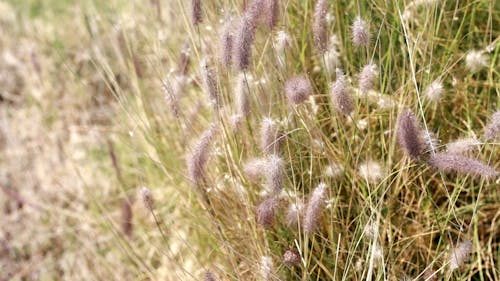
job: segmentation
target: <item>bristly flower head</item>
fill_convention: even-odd
[[[306,76],[302,75],[297,75],[287,80],[285,84],[285,92],[287,97],[290,104],[298,105],[306,101],[312,93],[313,91],[311,84],[309,80]]]
[[[267,158],[264,169],[264,172],[266,180],[266,185],[270,192],[274,194],[278,194],[282,191],[283,187],[284,166],[282,158],[274,154],[272,154]]]
[[[280,133],[276,123],[273,119],[269,118],[264,118],[261,123],[260,132],[260,146],[262,151],[266,154],[275,154],[279,152],[282,141],[282,134]]]
[[[275,47],[278,52],[283,52],[287,49],[290,48],[291,40],[289,35],[286,31],[282,30],[281,30],[277,32],[277,33],[275,41]]]
[[[203,84],[204,88],[208,95],[212,104],[217,108],[220,104],[219,90],[218,88],[217,77],[215,71],[208,65],[208,61],[205,59],[203,59],[200,64],[201,74],[203,80]]]
[[[360,17],[358,16],[354,21],[351,28],[352,36],[352,41],[355,47],[366,47],[369,45],[371,37],[368,23]]]
[[[296,266],[300,265],[301,259],[300,255],[298,251],[294,249],[289,249],[287,250],[286,250],[283,256],[283,263],[288,266]]]
[[[202,7],[201,0],[192,0],[191,3],[191,10],[192,22],[195,26],[202,22]]]
[[[482,51],[472,50],[467,53],[465,61],[466,66],[470,71],[475,72],[488,65],[488,58]]]
[[[438,102],[440,99],[443,93],[444,88],[442,82],[438,80],[435,80],[428,86],[427,87],[424,91],[425,96],[431,101],[436,102]]]
[[[286,222],[289,227],[296,226],[300,218],[300,214],[301,214],[304,207],[304,203],[300,201],[296,203],[291,202],[287,210],[286,215]]]
[[[186,160],[188,176],[195,186],[199,188],[205,179],[205,175],[206,165],[209,159],[210,153],[210,149],[217,132],[217,128],[215,125],[211,125],[208,129],[206,129],[198,140],[194,145],[191,150],[190,154],[188,155]]]
[[[326,184],[320,183],[314,190],[308,202],[306,211],[304,217],[304,221],[303,226],[304,232],[308,233],[312,233],[317,229],[322,210],[325,202],[326,196]]]
[[[223,66],[227,69],[231,68],[233,56],[233,49],[234,39],[232,27],[232,20],[228,19],[224,25],[222,29],[221,36],[221,62]]]
[[[326,0],[317,0],[314,11],[313,20],[313,27],[312,27],[314,43],[318,51],[322,54],[327,51],[327,38],[328,34],[327,25],[327,21],[326,17],[327,13],[327,4]]]
[[[331,89],[331,98],[336,109],[344,115],[347,116],[351,114],[354,110],[354,101],[349,91],[347,79],[342,70],[337,68],[336,71],[336,77],[337,75],[336,81],[332,84]]]
[[[252,159],[248,161],[244,164],[243,171],[246,177],[250,182],[254,183],[258,182],[263,175],[266,167],[266,160],[258,158],[254,159]]]
[[[277,0],[265,0],[264,4],[265,12],[265,22],[267,26],[269,29],[273,29],[276,25],[278,21],[279,15],[279,1]]]
[[[154,209],[154,200],[149,188],[145,187],[142,187],[140,190],[140,194],[146,208],[150,210],[150,211]]]
[[[240,19],[237,29],[234,47],[234,62],[238,70],[242,71],[247,70],[250,65],[251,55],[252,51],[252,47],[255,37],[256,30],[263,10],[263,5],[262,0],[252,0],[249,4],[247,8],[244,12]]]
[[[500,110],[499,110],[492,114],[492,116],[490,122],[486,125],[484,135],[486,139],[490,140],[494,140],[500,137]]]
[[[470,152],[476,148],[481,144],[476,138],[462,138],[454,141],[446,145],[446,152],[450,154],[462,155],[466,155],[471,154],[468,152]]]
[[[235,88],[235,97],[234,97],[236,112],[239,116],[243,117],[247,117],[249,115],[251,108],[250,109],[249,85],[247,77],[244,73],[240,73],[237,77]]]
[[[362,70],[359,75],[358,77],[359,81],[359,87],[361,91],[366,93],[367,92],[372,89],[375,85],[378,74],[378,70],[377,65],[373,64],[375,63],[370,63],[362,68]]]
[[[451,250],[449,258],[449,267],[451,271],[453,271],[461,267],[467,260],[469,256],[472,251],[472,244],[470,240],[465,240],[460,243],[454,248]]]
[[[360,176],[366,180],[368,182],[375,184],[379,182],[384,176],[384,170],[381,165],[377,162],[373,160],[367,160],[359,165],[359,168],[358,168]]]
[[[263,201],[257,206],[256,211],[257,223],[265,227],[271,227],[274,223],[275,218],[277,210],[279,203],[279,198],[275,196],[271,196]]]
[[[441,153],[436,153],[430,157],[429,161],[428,161],[431,166],[441,171],[446,173],[451,172],[455,172],[463,174],[469,174],[473,176],[494,177],[498,175],[498,172],[493,168],[477,160],[470,158],[464,156],[451,154]]]
[[[412,159],[416,159],[420,156],[424,149],[421,133],[421,129],[419,124],[414,114],[409,110],[404,110],[399,117],[397,123],[397,131],[399,144]]]

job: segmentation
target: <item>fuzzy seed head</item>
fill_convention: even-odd
[[[282,158],[277,155],[273,154],[268,157],[265,164],[264,171],[266,180],[266,184],[270,192],[274,194],[278,194],[282,191],[283,187],[284,165]]]
[[[368,23],[360,17],[358,16],[354,21],[351,27],[353,45],[357,47],[366,47],[368,46],[370,42],[371,36]]]
[[[354,101],[349,91],[348,84],[346,77],[340,69],[336,69],[337,77],[336,81],[332,84],[331,89],[331,98],[335,108],[341,113],[346,116],[350,115],[354,110]]]
[[[363,67],[361,72],[358,77],[359,81],[359,87],[361,91],[365,93],[374,88],[378,75],[378,69],[376,65],[372,63]]]
[[[312,233],[316,230],[318,226],[318,222],[320,218],[324,204],[326,196],[326,184],[320,183],[314,190],[309,200],[304,217],[303,230],[307,233]]]
[[[300,213],[301,214],[304,207],[304,206],[303,202],[298,202],[296,203],[290,203],[286,213],[286,222],[289,227],[294,226],[296,226],[300,217]]]
[[[201,0],[192,0],[191,3],[191,10],[192,22],[195,26],[201,23],[202,21],[202,7]]]
[[[446,153],[436,153],[430,157],[429,161],[428,161],[431,166],[438,170],[446,173],[455,172],[461,174],[466,174],[479,177],[480,176],[486,177],[486,178],[498,176],[498,172],[493,168],[477,160],[463,156],[459,155],[455,155]]]
[[[200,187],[205,179],[206,165],[209,159],[211,147],[217,133],[217,128],[215,125],[211,125],[208,129],[205,130],[201,136],[193,146],[186,160],[188,176],[189,178],[196,187]]]
[[[304,75],[300,75],[292,77],[285,82],[285,92],[287,97],[290,104],[297,105],[302,103],[306,101],[312,93],[313,91],[311,84],[308,78]]]
[[[221,40],[221,62],[223,66],[227,69],[231,68],[233,57],[233,52],[234,36],[231,27],[231,21],[228,21],[224,26],[222,31]]]
[[[500,136],[500,110],[497,110],[492,116],[490,122],[486,125],[484,133],[485,138],[489,140],[494,140],[499,138]]]
[[[234,47],[234,62],[238,70],[242,71],[247,70],[250,64],[251,55],[253,42],[254,42],[256,30],[262,11],[263,5],[262,0],[253,0],[249,5],[243,14],[238,25],[238,29],[237,29]]]
[[[277,32],[277,33],[275,41],[275,48],[277,52],[281,53],[285,51],[286,49],[290,48],[291,42],[290,36],[289,35],[286,31],[282,30],[281,30]]]
[[[465,61],[466,67],[469,71],[475,72],[488,65],[488,58],[483,52],[476,50],[472,50],[467,53]]]
[[[270,227],[274,224],[275,218],[279,203],[279,201],[278,197],[274,196],[273,196],[266,199],[259,204],[256,209],[256,213],[257,223],[265,227]]]
[[[257,183],[263,175],[264,174],[264,170],[266,166],[266,161],[262,159],[251,159],[245,163],[244,168],[243,166],[243,171],[246,177],[249,181],[253,183]]]
[[[397,127],[398,141],[402,149],[413,159],[418,159],[424,149],[424,145],[422,140],[421,129],[419,124],[414,114],[409,110],[404,110],[399,117],[397,123]]]
[[[462,138],[454,141],[446,145],[446,152],[449,154],[462,155],[466,155],[470,154],[471,151],[479,147],[480,143],[480,141],[475,138]]]
[[[460,268],[467,260],[469,256],[472,251],[472,242],[469,240],[465,240],[460,243],[454,248],[451,251],[449,255],[449,267],[451,271],[453,271]]]
[[[249,115],[251,108],[250,109],[249,89],[250,85],[247,82],[247,80],[244,73],[240,73],[237,77],[236,79],[237,79],[235,87],[235,103],[236,111],[239,116],[246,117]]]
[[[384,170],[381,165],[377,162],[373,160],[367,160],[359,165],[358,169],[360,176],[366,180],[366,181],[371,183],[374,184],[378,183],[384,176]]]
[[[425,96],[431,101],[434,102],[438,102],[440,99],[443,93],[444,89],[442,82],[438,80],[436,80],[432,82],[424,91]]]
[[[296,266],[300,265],[301,261],[301,259],[300,255],[298,251],[294,249],[290,249],[286,250],[283,256],[283,263],[288,266]]]
[[[282,141],[282,137],[280,133],[276,123],[273,119],[269,118],[264,118],[261,123],[260,132],[260,146],[262,151],[266,154],[275,154],[279,152]]]
[[[273,29],[276,25],[278,21],[280,11],[279,8],[279,1],[277,0],[266,0],[264,1],[265,15],[265,23],[269,29]]]
[[[327,25],[327,17],[326,19],[327,11],[327,4],[326,0],[318,0],[315,6],[313,18],[313,27],[312,27],[314,43],[317,50],[322,54],[327,51],[327,38],[328,34]]]
[[[326,165],[325,171],[324,173],[326,177],[332,178],[336,178],[340,176],[344,171],[344,167],[339,163],[333,163],[327,166]]]
[[[203,82],[203,86],[210,99],[211,103],[217,108],[219,107],[220,103],[219,91],[218,87],[217,78],[215,71],[210,67],[209,67],[207,59],[203,59],[200,64],[201,74]]]
[[[154,207],[154,202],[153,197],[148,187],[142,187],[140,190],[140,195],[146,208],[152,211]]]

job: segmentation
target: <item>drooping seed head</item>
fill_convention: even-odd
[[[370,63],[362,68],[362,70],[359,75],[358,77],[359,81],[359,87],[361,91],[365,93],[374,88],[378,75],[378,69],[376,65],[372,63]]]
[[[288,266],[296,266],[300,265],[301,261],[301,259],[300,255],[298,251],[294,249],[290,249],[286,250],[283,256],[283,263]]]
[[[217,133],[217,128],[215,125],[211,125],[208,129],[205,130],[201,136],[193,146],[186,160],[188,176],[194,185],[199,188],[203,183],[205,179],[206,175],[206,165],[209,159],[211,147]]]
[[[404,110],[399,117],[397,123],[397,127],[398,141],[402,149],[413,159],[418,159],[424,149],[424,145],[422,140],[421,129],[419,124],[414,114],[409,110]]]
[[[217,76],[213,68],[212,68],[208,65],[208,61],[205,59],[203,59],[200,64],[201,75],[203,82],[203,86],[210,99],[211,103],[217,108],[220,106],[220,102],[219,91],[218,87]]]
[[[192,0],[191,3],[191,10],[192,22],[195,26],[201,23],[202,21],[202,7],[201,0]]]
[[[282,141],[282,135],[279,130],[276,123],[273,119],[269,118],[264,118],[261,123],[260,132],[260,146],[262,151],[266,154],[275,154],[279,152]]]
[[[432,155],[428,161],[431,166],[438,170],[446,173],[455,172],[461,174],[465,174],[478,177],[481,176],[488,178],[498,176],[498,172],[493,168],[477,160],[463,156],[445,153],[437,153]]]
[[[304,215],[303,230],[307,233],[311,233],[315,231],[318,227],[318,223],[319,219],[320,219],[326,196],[326,184],[320,183],[314,190],[308,202],[305,214]]]
[[[312,93],[313,91],[311,84],[309,80],[306,76],[302,75],[298,75],[288,79],[285,83],[285,92],[287,97],[290,104],[297,105],[302,103],[306,101]]]
[[[154,208],[154,200],[149,188],[146,187],[142,187],[140,190],[140,195],[146,208],[150,210],[151,212]]]
[[[451,271],[453,271],[460,268],[467,260],[469,256],[472,251],[472,243],[470,240],[466,240],[461,242],[452,249],[451,250],[449,256],[449,267]]]
[[[321,55],[327,51],[327,38],[328,34],[327,19],[326,17],[327,13],[327,4],[326,0],[318,0],[315,6],[313,18],[313,27],[312,27],[314,43],[316,48]]]
[[[439,101],[443,93],[444,89],[442,82],[438,80],[434,80],[424,91],[425,96],[431,101],[436,102],[438,102]]]
[[[237,77],[235,88],[235,106],[237,114],[242,117],[247,117],[249,114],[251,109],[250,107],[250,103],[249,88],[250,86],[244,73],[240,73]]]
[[[257,223],[265,227],[270,227],[274,224],[275,218],[279,203],[279,199],[275,196],[271,196],[260,203],[256,208],[256,213]]]
[[[465,61],[466,67],[469,71],[475,72],[488,65],[488,57],[481,51],[476,50],[472,50],[467,53]]]
[[[336,70],[337,80],[332,84],[330,96],[334,105],[335,109],[341,113],[346,116],[350,115],[354,110],[354,105],[355,107],[354,101],[349,91],[348,84],[342,70],[338,69]]]
[[[497,110],[492,116],[489,122],[486,126],[484,132],[484,137],[489,140],[494,140],[500,137],[500,110]]]
[[[366,47],[368,46],[370,42],[371,36],[368,23],[360,17],[358,16],[354,21],[351,27],[353,45],[357,47]]]

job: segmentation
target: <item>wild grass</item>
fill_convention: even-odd
[[[24,0],[0,3],[2,62],[0,72],[2,127],[2,200],[0,270],[1,279],[142,280],[377,280],[500,280],[500,217],[498,122],[500,30],[500,8],[495,1],[269,1],[177,1],[57,1],[43,2]],[[457,153],[459,139],[472,139],[474,148]]]

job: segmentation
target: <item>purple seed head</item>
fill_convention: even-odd
[[[358,16],[353,23],[351,28],[352,36],[352,41],[355,47],[366,47],[369,45],[371,37],[368,23],[360,17]]]
[[[267,158],[264,170],[266,180],[266,184],[270,191],[274,194],[278,194],[282,191],[283,187],[284,168],[284,164],[282,158],[274,154],[272,154]]]
[[[211,271],[207,270],[204,275],[204,281],[215,281],[217,280],[215,276]]]
[[[340,69],[336,69],[337,77],[336,81],[332,84],[331,89],[331,98],[335,107],[337,111],[341,112],[343,115],[347,116],[351,114],[354,110],[354,101],[349,91],[348,84],[346,77]]]
[[[486,125],[484,133],[485,138],[489,140],[494,140],[500,137],[500,110],[497,110],[492,116],[490,122]]]
[[[420,156],[424,149],[424,146],[421,133],[422,131],[418,122],[414,114],[409,110],[404,110],[399,117],[397,123],[397,128],[398,140],[401,147],[412,159],[416,159]]]
[[[204,88],[209,97],[212,104],[217,108],[220,106],[220,101],[218,85],[216,71],[208,65],[208,61],[205,59],[203,59],[200,64],[201,74]]]
[[[237,77],[237,79],[235,87],[235,106],[237,114],[242,117],[246,117],[249,115],[251,108],[250,109],[249,89],[249,85],[246,78],[244,73],[240,73]]]
[[[266,199],[259,204],[256,208],[256,213],[257,223],[265,227],[271,227],[274,223],[277,210],[279,204],[279,200],[277,197],[273,196]]]
[[[195,26],[202,22],[202,7],[201,0],[192,0],[191,3],[191,10],[192,22]]]
[[[265,22],[267,26],[269,29],[273,29],[276,25],[278,21],[279,15],[279,1],[277,0],[265,0],[264,6],[265,8]]]
[[[464,156],[444,153],[437,153],[432,155],[428,161],[431,166],[438,170],[446,173],[455,172],[461,174],[465,174],[475,176],[477,177],[482,176],[488,178],[492,178],[498,176],[498,172],[493,168],[477,160],[470,158]]]
[[[243,171],[243,172],[247,179],[248,180],[253,183],[257,183],[261,178],[264,174],[265,169],[266,165],[266,161],[262,159],[256,158],[258,159],[252,159],[248,161],[244,164]]]
[[[376,65],[372,63],[369,64],[365,66],[364,66],[358,77],[359,81],[359,87],[361,91],[365,93],[374,88],[377,79],[378,73],[378,69]]]
[[[217,133],[217,128],[215,125],[211,125],[208,129],[206,129],[198,140],[194,145],[191,150],[186,160],[188,176],[189,178],[196,187],[200,187],[203,183],[205,179],[206,175],[206,165],[209,159],[210,153],[210,149],[213,142]]]
[[[263,0],[252,0],[247,8],[241,17],[237,30],[236,35],[234,46],[234,62],[238,70],[242,71],[247,70],[250,65],[252,46],[255,39],[255,35],[258,24],[263,11]]]
[[[327,51],[327,37],[328,35],[326,13],[327,15],[327,4],[326,0],[318,0],[315,6],[313,18],[313,27],[312,27],[314,43],[318,51],[322,54]]]
[[[233,33],[231,27],[231,22],[233,21],[228,21],[224,26],[222,31],[221,40],[221,62],[223,66],[228,70],[231,66],[233,58],[233,50],[234,38]]]
[[[283,256],[283,263],[288,266],[296,266],[300,265],[301,259],[300,255],[298,251],[294,249],[289,249],[287,250],[286,250]]]
[[[285,82],[285,92],[287,97],[290,104],[297,105],[302,103],[306,101],[312,93],[313,91],[311,84],[308,78],[304,75],[298,75],[291,78]]]
[[[320,183],[314,190],[309,200],[304,217],[303,228],[304,232],[309,233],[314,232],[317,228],[319,219],[320,219],[326,196],[326,184]]]

